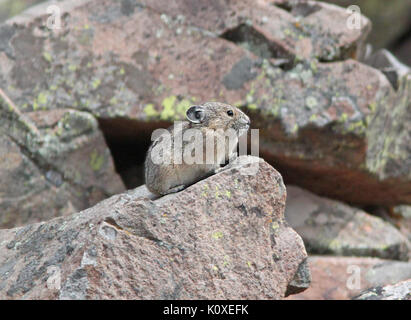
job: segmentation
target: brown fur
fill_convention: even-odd
[[[185,163],[179,164],[175,164],[173,152],[165,154],[171,162],[168,164],[156,164],[152,162],[151,154],[155,145],[163,140],[160,136],[151,145],[147,153],[145,164],[145,176],[147,188],[153,193],[163,195],[170,193],[179,191],[189,185],[215,172],[220,166],[220,162],[223,160],[227,161],[236,150],[236,148],[231,151],[227,144],[224,153],[225,159],[220,159],[212,164],[189,164]],[[229,129],[233,129],[238,133],[240,129],[248,129],[249,125],[249,118],[241,111],[237,108],[227,104],[216,102],[208,102],[199,106],[205,113],[205,117],[201,123],[195,123],[188,121],[184,121],[182,129],[183,134],[188,128],[196,128],[202,131],[203,137],[203,156],[205,160],[205,137],[213,135],[214,140],[214,159],[216,159],[217,153],[217,145],[216,140],[227,139],[224,135],[217,134],[215,130],[221,129],[225,131]],[[181,152],[184,152],[185,148],[190,142],[183,142]],[[172,133],[176,132],[177,128],[174,125],[168,129]],[[174,149],[174,142],[172,137],[170,151]],[[233,113],[233,117],[226,114],[230,109]]]

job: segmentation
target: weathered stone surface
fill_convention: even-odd
[[[308,263],[311,274],[312,280],[310,287],[304,292],[291,296],[287,299],[294,300],[346,300],[358,295],[366,289],[378,286],[382,286],[390,284],[394,284],[400,281],[406,280],[411,278],[411,262],[404,262],[384,260],[376,258],[362,257],[341,257],[319,256],[309,256]]]
[[[260,115],[250,113],[255,127],[265,128],[260,131],[261,151],[265,158],[272,162],[284,174],[286,182],[302,186],[320,194],[354,203],[376,204],[405,203],[410,201],[410,177],[409,130],[404,129],[409,127],[410,87],[411,79],[403,78],[400,82],[398,91],[394,93],[388,80],[377,70],[352,61],[329,64],[317,67],[317,73],[313,73],[310,66],[300,65],[284,74],[280,73],[272,85],[270,91],[279,96],[276,104],[272,105],[270,98],[263,99],[268,90],[255,88],[255,97]],[[280,118],[282,122],[275,122],[276,118]]]
[[[381,286],[367,290],[358,296],[352,299],[359,300],[411,300],[411,280],[407,280],[398,283],[394,285],[389,285],[382,287]]]
[[[21,114],[9,99],[0,91],[0,178],[1,182],[0,191],[0,228],[7,228],[50,219],[57,216],[71,214],[86,208],[111,195],[125,189],[115,170],[111,157],[95,118],[88,113],[66,109],[47,111],[40,111]]]
[[[393,208],[393,213],[405,219],[411,219],[411,206],[404,205],[400,205]]]
[[[246,157],[247,162],[230,168],[197,183],[178,193],[151,200],[144,196],[148,194],[144,186],[135,190],[109,198],[91,208],[68,217],[60,217],[47,222],[6,230],[0,230],[0,299],[242,299],[279,299],[292,290],[288,284],[302,283],[309,273],[305,270],[307,257],[302,240],[283,219],[285,204],[286,190],[279,173],[261,159]],[[248,174],[257,168],[255,176]]]
[[[359,6],[362,14],[366,15],[372,21],[373,29],[368,40],[377,48],[386,47],[393,44],[396,40],[408,31],[411,25],[410,20],[411,4],[411,0],[390,0],[389,3],[385,0],[359,0],[354,2],[351,0],[325,0],[328,2],[333,3],[346,8],[354,4]]]
[[[371,66],[382,71],[390,81],[392,85],[395,89],[398,89],[399,80],[408,74],[411,74],[411,68],[403,64],[392,54],[388,50],[382,49],[375,52],[368,57],[365,62]]]
[[[409,194],[410,178],[381,178],[368,163],[367,147],[381,137],[367,136],[369,121],[375,113],[401,108],[395,105],[381,105],[377,103],[384,96],[394,91],[382,72],[348,59],[361,57],[364,40],[370,28],[369,20],[363,18],[362,29],[346,29],[347,14],[344,9],[321,3],[309,2],[284,7],[265,1],[242,1],[226,3],[218,0],[202,5],[195,1],[177,1],[172,4],[161,1],[82,1],[61,1],[62,29],[46,29],[46,4],[33,8],[1,25],[0,74],[6,92],[24,112],[70,107],[89,112],[98,117],[107,138],[120,139],[129,133],[128,139],[149,135],[151,129],[183,117],[185,109],[196,101],[222,100],[241,106],[250,114],[255,127],[261,128],[261,153],[283,172],[288,181],[312,187],[316,192],[354,202],[368,203],[411,202]],[[384,154],[381,164],[386,165],[390,154]],[[399,149],[403,155],[408,156],[408,151]]]
[[[396,219],[395,218],[395,223],[401,232],[408,238],[410,245],[410,251],[411,249],[411,206],[403,205],[401,206],[397,206],[393,208],[391,213]]]
[[[408,241],[395,227],[379,218],[372,216],[361,210],[349,206],[340,202],[320,197],[297,187],[288,185],[287,189],[288,193],[286,212],[286,219],[303,239],[308,252],[319,254],[329,254],[349,256],[366,256],[390,259],[407,260],[409,256]]]
[[[244,85],[251,80],[256,59],[249,51],[262,51],[270,58],[281,58],[294,60],[296,56],[314,57],[327,60],[336,60],[346,57],[342,51],[351,46],[355,49],[369,27],[367,22],[364,29],[341,33],[344,28],[337,29],[339,24],[343,25],[345,15],[344,10],[326,5],[298,23],[295,17],[286,11],[275,6],[262,3],[256,6],[249,1],[227,4],[216,0],[203,7],[195,1],[187,2],[179,1],[172,5],[159,1],[132,2],[124,8],[126,2],[96,1],[67,1],[60,3],[63,16],[62,29],[49,30],[45,27],[47,3],[31,9],[23,16],[19,16],[2,25],[4,46],[1,62],[7,92],[28,110],[39,108],[49,109],[59,107],[63,104],[89,111],[102,117],[124,116],[141,120],[158,115],[161,119],[170,120],[181,114],[188,101],[223,96],[228,100],[238,101],[243,92],[233,92],[229,77],[230,70],[239,62],[245,68],[240,74]],[[327,31],[330,17],[331,13],[336,30]],[[247,50],[240,47],[245,40],[244,46],[253,46]],[[248,33],[253,39],[241,39]],[[31,62],[23,62],[29,53]],[[27,75],[37,75],[36,84],[32,78]],[[221,86],[223,78],[228,88]],[[131,35],[135,41],[126,41]],[[300,42],[309,42],[305,47]],[[297,51],[303,47],[305,53]],[[37,100],[40,93],[43,99]],[[181,72],[189,69],[191,73]]]
[[[38,3],[42,1],[43,0],[0,0],[0,23],[15,15],[19,13],[29,6],[32,5],[37,2]]]
[[[407,185],[411,178],[411,155],[410,151],[411,141],[411,75],[408,75],[401,78],[396,92],[385,97],[378,102],[377,111],[372,117],[367,133],[368,144],[366,162],[367,167],[380,179],[391,183],[392,185],[396,180],[399,185]],[[404,199],[403,203],[409,203],[408,199],[410,187],[402,191],[398,188],[399,196],[397,199],[401,202],[400,198]],[[383,106],[394,106],[394,108],[388,108]]]

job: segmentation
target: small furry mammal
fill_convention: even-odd
[[[163,163],[157,164],[153,162],[153,152],[157,145],[165,139],[163,134],[156,138],[152,143],[147,153],[145,164],[145,175],[146,187],[153,193],[159,195],[165,195],[170,193],[177,192],[211,174],[215,173],[219,169],[221,164],[235,157],[239,136],[248,131],[250,124],[250,118],[237,108],[227,104],[218,102],[208,102],[201,105],[192,106],[187,110],[186,115],[187,121],[182,122],[179,126],[175,124],[169,128],[166,134],[172,137],[168,144],[170,146],[169,151],[162,152],[163,159],[168,159],[167,163]],[[188,133],[187,129],[197,129],[196,133],[201,132],[201,138],[203,153],[199,154],[206,154],[205,150],[207,145],[206,141],[213,143],[212,149],[214,161],[211,164],[204,161],[189,164],[179,157],[180,163],[176,158],[177,155],[192,151],[193,142],[189,150],[190,143],[186,141],[182,141],[181,145],[176,142],[176,134],[181,134]],[[234,132],[234,137],[229,144],[225,132]]]

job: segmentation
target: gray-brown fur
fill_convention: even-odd
[[[153,141],[147,153],[145,164],[145,175],[146,185],[149,190],[156,194],[163,195],[179,191],[201,179],[213,173],[220,168],[220,164],[233,157],[236,153],[236,148],[238,140],[238,133],[242,130],[248,130],[250,122],[249,118],[241,111],[237,108],[227,104],[216,102],[208,102],[201,105],[190,107],[187,111],[187,120],[182,123],[182,133],[191,128],[199,129],[203,135],[203,149],[206,145],[206,136],[213,137],[214,144],[214,156],[217,161],[212,164],[188,164],[184,162],[180,164],[175,163],[174,158],[174,134],[179,128],[174,125],[167,129],[172,134],[170,152],[167,152],[163,155],[169,160],[170,164],[154,164],[151,158],[153,150],[157,144],[163,141],[161,136]],[[237,133],[237,138],[234,147],[227,144],[225,150],[221,149],[221,153],[217,153],[217,140],[227,142],[228,138],[217,131],[219,129],[225,130],[234,129]],[[183,140],[181,149],[177,147],[177,152],[183,153],[190,143]],[[216,159],[218,154],[223,154],[224,159]],[[229,112],[234,114],[231,116],[227,113]],[[203,152],[205,158],[205,149]]]

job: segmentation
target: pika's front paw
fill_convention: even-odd
[[[185,185],[180,185],[169,189],[162,194],[165,195],[178,192],[184,189],[185,187]]]

